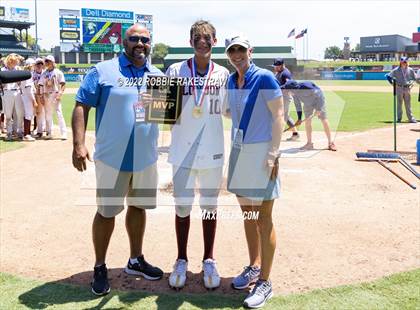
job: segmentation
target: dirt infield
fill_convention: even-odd
[[[304,142],[283,143],[283,147],[289,150],[289,157],[281,158],[282,195],[275,205],[274,218],[277,235],[277,249],[271,278],[277,295],[370,280],[394,273],[420,267],[419,230],[420,224],[419,189],[413,190],[376,163],[354,161],[354,152],[370,149],[392,149],[392,127],[359,133],[338,133],[336,140],[339,152],[322,151],[292,155]],[[62,280],[66,282],[89,285],[93,261],[93,250],[91,242],[91,223],[96,207],[81,204],[82,198],[94,199],[94,192],[80,189],[85,178],[71,166],[71,141],[54,140],[33,142],[22,149],[0,155],[1,207],[0,263],[2,272],[49,280]],[[144,247],[145,258],[164,269],[165,277],[162,281],[152,282],[125,276],[122,270],[128,259],[128,242],[124,226],[124,216],[119,216],[109,250],[107,263],[110,268],[111,284],[114,289],[133,289],[154,292],[171,292],[166,282],[176,256],[173,207],[161,205],[157,209],[149,212]],[[230,287],[230,281],[247,263],[247,253],[241,219],[221,219],[218,223],[215,250],[219,271],[223,278],[222,285],[216,292],[226,294],[237,294]],[[200,220],[196,218],[192,220],[188,252],[189,256],[189,281],[183,292],[200,293],[205,291],[201,284],[200,272],[203,247]],[[418,125],[403,125],[398,128],[400,150],[413,151],[418,137]],[[235,197],[224,195],[219,210],[238,212]],[[168,178],[168,166],[162,153],[159,165],[162,178],[161,183]],[[413,175],[396,164],[389,164],[419,186]],[[319,134],[314,146],[324,148],[326,143]],[[160,202],[172,200],[169,194],[163,192],[159,193]],[[88,142],[92,150],[93,140],[90,136]],[[167,137],[160,140],[167,144]]]

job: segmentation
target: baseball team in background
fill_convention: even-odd
[[[53,116],[56,112],[58,122],[60,129],[60,140],[67,140],[67,131],[65,122],[62,111],[61,101],[61,97],[65,89],[65,80],[63,72],[56,68],[54,56],[50,55],[44,59],[40,58],[35,59],[29,58],[25,60],[23,57],[17,54],[10,54],[2,60],[1,71],[29,70],[32,74],[32,78],[21,82],[3,84],[1,92],[1,109],[0,128],[1,132],[6,134],[5,141],[20,140],[31,142],[37,139],[52,139]],[[31,129],[33,123],[33,129]]]
[[[298,126],[304,122],[307,139],[304,150],[313,150],[311,121],[315,115],[321,120],[328,142],[327,150],[338,150],[331,136],[323,91],[312,82],[296,82],[282,59],[275,59],[273,64],[274,72],[255,66],[252,61],[252,46],[247,38],[239,34],[225,40],[227,58],[235,70],[231,75],[227,69],[211,61],[212,49],[217,43],[216,30],[210,22],[201,20],[191,26],[189,38],[195,54],[189,59],[172,65],[166,70],[166,76],[197,79],[201,81],[184,90],[181,116],[171,129],[171,142],[168,160],[172,165],[175,208],[174,227],[177,243],[177,255],[167,283],[173,288],[180,289],[186,285],[189,260],[187,250],[190,225],[190,216],[196,193],[200,194],[199,203],[202,213],[216,215],[225,159],[223,117],[232,119],[231,147],[228,159],[227,190],[235,195],[242,212],[258,211],[258,219],[242,219],[249,257],[246,266],[232,281],[233,289],[247,289],[254,284],[243,305],[250,308],[261,308],[273,294],[270,276],[276,245],[276,235],[272,219],[274,203],[280,194],[279,149],[285,123],[292,132],[289,142],[299,140]],[[86,170],[86,161],[91,159],[85,140],[86,128],[91,107],[95,109],[96,116],[95,164],[97,209],[92,226],[95,260],[91,291],[98,296],[110,293],[106,255],[115,224],[115,217],[127,207],[125,226],[129,237],[130,255],[124,271],[128,274],[141,276],[148,280],[160,280],[164,271],[146,261],[143,251],[143,240],[146,223],[146,210],[156,208],[158,179],[157,163],[158,155],[157,147],[158,131],[157,124],[145,122],[145,108],[153,101],[144,84],[121,85],[121,81],[165,74],[148,62],[151,46],[149,31],[136,23],[127,30],[123,42],[125,51],[117,58],[99,63],[89,70],[78,91],[72,117],[73,141],[73,166],[80,171]],[[64,74],[55,67],[54,57],[48,56],[44,59],[26,60],[25,68],[33,71],[33,79],[24,82],[5,84],[2,100],[8,141],[14,135],[31,142],[31,122],[36,115],[36,129],[32,135],[51,139],[53,111],[57,113],[62,139],[67,138],[60,100],[65,88]],[[215,289],[221,285],[214,252],[214,246],[218,216],[202,217],[202,235],[204,246],[202,260],[203,285],[208,289]],[[15,70],[22,60],[16,55],[8,55],[2,70]],[[298,117],[296,123],[289,114],[289,105],[293,99]],[[404,69],[401,77],[409,81],[414,79],[411,72]],[[405,104],[409,121],[414,121],[408,99]],[[400,82],[402,98],[407,99],[405,82]],[[399,76],[396,72],[389,75],[398,80]]]

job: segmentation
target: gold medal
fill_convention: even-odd
[[[198,118],[200,118],[202,115],[202,111],[201,107],[195,106],[193,109],[193,117]]]

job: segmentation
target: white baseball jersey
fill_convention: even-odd
[[[35,89],[33,80],[31,77],[30,79],[22,81],[20,84],[20,88],[22,92],[23,95],[31,96],[35,93]]]
[[[32,78],[35,88],[36,92],[38,92],[38,84],[41,78],[42,74],[45,71],[41,71],[41,73],[39,73],[35,71],[32,74]]]
[[[3,90],[12,90],[16,91],[20,89],[19,85],[20,83],[21,82],[17,82],[13,83],[7,83],[3,84]],[[6,67],[2,67],[1,70],[2,71],[14,71],[18,70],[16,68],[11,70]]]
[[[193,116],[193,110],[195,106],[195,93],[192,86],[185,86],[184,89],[182,112],[178,121],[172,128],[172,138],[169,153],[168,161],[174,165],[194,169],[206,169],[219,167],[223,166],[224,158],[224,135],[222,117],[222,109],[225,109],[226,88],[226,84],[229,73],[227,69],[211,61],[214,66],[206,89],[201,108],[202,112],[201,117],[197,118]],[[191,62],[187,60],[171,65],[167,70],[166,75],[172,77],[179,77],[192,78],[192,70],[189,65]]]
[[[56,68],[52,69],[54,70],[48,71],[50,70],[45,70],[42,74],[38,84],[43,86],[43,93],[52,93],[57,92],[61,89],[60,85],[61,83],[65,83],[65,80],[64,75],[62,71]]]

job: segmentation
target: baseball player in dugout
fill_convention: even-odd
[[[402,117],[402,105],[403,101],[404,101],[407,118],[410,123],[417,123],[417,121],[413,115],[411,108],[411,88],[416,80],[418,84],[420,80],[416,79],[416,75],[413,69],[409,67],[409,65],[407,57],[401,57],[400,61],[399,66],[395,68],[389,73],[386,76],[390,84],[396,83],[397,109],[397,121],[401,123]]]
[[[115,217],[124,210],[125,201],[128,206],[125,221],[130,247],[130,256],[124,271],[128,274],[143,277],[148,280],[159,280],[164,274],[160,268],[151,265],[145,259],[142,248],[146,222],[146,209],[156,208],[157,179],[157,148],[158,128],[157,124],[145,122],[145,115],[139,112],[139,105],[143,104],[142,94],[146,89],[146,83],[129,83],[134,79],[143,79],[147,74],[162,75],[164,74],[149,63],[148,58],[151,48],[150,34],[146,28],[135,23],[126,32],[123,42],[125,50],[119,57],[99,63],[90,69],[83,81],[76,96],[76,105],[73,112],[72,124],[73,132],[73,166],[80,171],[86,170],[86,160],[91,159],[84,141],[89,111],[92,107],[96,109],[95,144],[95,159],[97,210],[92,226],[93,242],[95,253],[95,260],[93,280],[91,284],[93,294],[104,295],[110,292],[110,288],[105,261],[108,247],[115,223]]]
[[[173,77],[185,77],[194,82],[184,88],[182,113],[177,123],[172,128],[172,140],[169,152],[169,160],[173,168],[174,195],[176,212],[175,219],[175,229],[177,238],[178,254],[173,270],[169,278],[169,285],[177,290],[185,286],[188,262],[187,245],[190,226],[190,215],[195,196],[195,188],[199,190],[200,196],[199,203],[201,208],[204,245],[204,251],[202,265],[204,286],[208,289],[214,289],[220,285],[220,277],[217,270],[213,252],[217,222],[216,215],[217,200],[221,182],[224,157],[224,146],[222,112],[225,95],[225,84],[229,74],[227,69],[215,63],[211,59],[212,48],[217,42],[215,28],[209,21],[199,20],[190,27],[190,44],[194,50],[194,56],[188,60],[171,65],[167,70],[166,75]]]
[[[56,67],[54,56],[48,55],[45,59],[45,64],[46,70],[42,74],[38,84],[40,92],[43,96],[46,122],[46,134],[45,139],[52,139],[52,133],[53,113],[56,112],[61,134],[61,140],[67,140],[67,129],[62,111],[61,98],[65,89],[65,80],[63,72]]]

